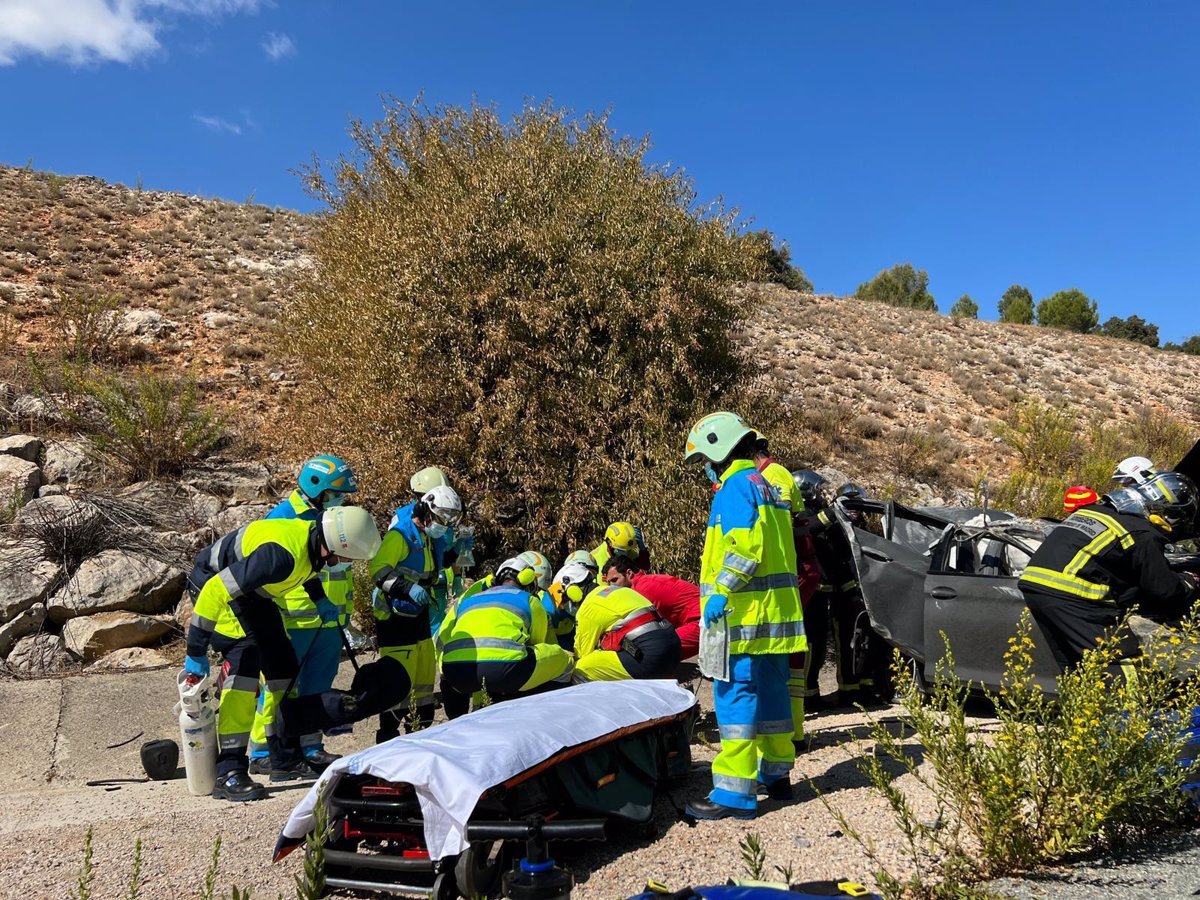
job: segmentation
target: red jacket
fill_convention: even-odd
[[[670,575],[635,572],[632,577],[631,587],[648,599],[665,619],[678,629],[687,624],[698,622],[701,614],[700,607],[699,587],[695,584]]]

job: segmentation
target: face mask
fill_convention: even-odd
[[[340,492],[327,492],[324,503],[324,509],[330,509],[342,506],[345,501],[345,494]]]
[[[720,484],[720,479],[711,462],[706,462],[703,469],[713,485]]]
[[[448,526],[436,522],[426,527],[425,532],[428,537],[435,540],[439,539],[445,535],[448,529]]]

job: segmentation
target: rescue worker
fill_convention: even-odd
[[[301,665],[296,685],[297,696],[310,696],[331,690],[341,660],[342,631],[352,606],[352,585],[350,565],[342,563],[322,568],[319,575],[324,594],[338,609],[337,620],[323,622],[308,591],[300,584],[285,598],[282,611],[286,630],[294,652]],[[322,510],[342,506],[348,494],[357,492],[356,478],[349,465],[336,456],[321,454],[306,461],[297,475],[297,488],[267,514],[266,519],[296,519],[315,521]],[[271,694],[260,691],[251,733],[249,774],[285,774],[271,772],[266,734],[275,717]],[[324,751],[321,732],[301,736],[300,742],[306,762],[318,773],[339,757]]]
[[[1054,527],[1036,551],[1017,582],[1032,614],[1040,626],[1055,660],[1064,671],[1074,666],[1105,632],[1115,627],[1133,604],[1147,616],[1174,620],[1186,614],[1200,596],[1196,575],[1172,571],[1164,554],[1168,535],[1175,540],[1184,539],[1194,532],[1198,493],[1190,478],[1170,471],[1149,476],[1144,482],[1112,490],[1095,504],[1078,510]],[[1138,653],[1137,639],[1129,633],[1122,635],[1123,648],[1130,657]]]
[[[698,654],[700,629],[700,594],[698,585],[668,574],[653,574],[639,571],[632,561],[624,557],[614,557],[607,561],[604,578],[606,585],[629,588],[646,598],[666,621],[671,624],[679,638],[681,660],[691,659]]]
[[[275,705],[276,717],[266,735],[273,771],[309,770],[299,746],[299,734],[314,730],[310,721],[323,727],[355,720],[356,697],[335,691],[278,704],[294,685],[300,667],[282,621],[281,608],[297,586],[306,586],[318,615],[326,622],[337,621],[338,609],[324,594],[317,572],[325,566],[371,557],[380,547],[380,535],[371,515],[361,508],[344,506],[321,511],[316,519],[261,519],[224,536],[198,554],[189,583],[201,585],[187,632],[185,670],[190,680],[198,680],[209,674],[209,645],[224,657],[225,680],[220,699],[217,726],[219,747],[214,798],[239,801],[257,800],[265,795],[262,786],[249,777],[247,751],[261,672],[265,680],[263,688]],[[215,629],[231,610],[242,636],[230,639]],[[288,725],[294,713],[296,727]]]
[[[372,606],[380,657],[393,660],[405,669],[409,694],[396,697],[392,707],[380,713],[376,742],[380,743],[398,735],[402,723],[406,731],[427,727],[434,719],[436,661],[431,619],[432,588],[438,577],[437,555],[433,544],[462,520],[463,508],[457,493],[449,486],[439,484],[417,500],[396,510],[378,552],[368,566],[374,586]]]
[[[604,565],[611,556],[618,555],[633,559],[640,569],[648,571],[650,567],[650,555],[643,538],[641,529],[628,522],[620,521],[609,525],[605,532],[604,541],[590,552],[598,573],[603,571]]]
[[[535,588],[537,573],[527,561],[514,557],[501,563],[495,572],[492,586],[460,601],[448,616],[437,637],[442,661],[442,698],[447,717],[453,719],[467,713],[472,695],[484,690],[491,701],[497,702],[545,687],[553,682],[569,683],[573,662],[570,653],[557,645],[549,634],[549,621],[543,605],[530,591]]]
[[[578,606],[576,611],[575,680],[579,682],[665,678],[672,677],[680,660],[681,642],[673,627],[647,598],[631,588],[615,584],[598,586],[590,570],[580,564],[569,564],[558,572],[554,580],[560,584],[567,599]]]
[[[792,510],[798,492],[791,472],[770,455],[768,439],[756,431],[756,442],[754,448],[754,462],[756,467],[766,480],[777,488],[782,498]]]
[[[1092,505],[1098,502],[1100,498],[1096,491],[1084,485],[1076,485],[1066,489],[1063,498],[1063,509],[1066,514],[1072,513],[1083,507]]]
[[[1116,467],[1111,477],[1112,481],[1121,486],[1130,486],[1143,484],[1159,472],[1150,459],[1140,456],[1134,456],[1122,460]]]
[[[570,553],[563,562],[564,566],[571,563],[579,563],[592,570],[594,575],[599,576],[599,567],[592,553],[586,550],[577,550]]]
[[[474,566],[474,529],[459,524],[448,528],[440,537],[432,541],[432,547],[437,577],[431,590],[430,617],[432,633],[436,633],[442,622],[459,576]],[[443,470],[431,465],[418,471],[409,479],[413,502],[419,501],[423,496],[438,487],[452,487]]]
[[[807,649],[797,580],[797,564],[789,513],[778,491],[756,470],[753,460],[755,433],[737,414],[722,411],[703,417],[687,435],[684,462],[703,464],[710,481],[720,487],[713,495],[701,565],[702,622],[707,630],[724,618],[728,626],[730,681],[714,681],[714,704],[721,737],[721,749],[712,765],[714,788],[706,799],[689,803],[687,811],[697,819],[754,818],[757,810],[757,786],[760,781],[772,799],[788,799],[792,794],[789,776],[795,757],[788,687],[788,655]]]

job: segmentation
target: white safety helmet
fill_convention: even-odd
[[[377,526],[370,513],[361,507],[343,506],[322,511],[320,521],[325,545],[332,554],[349,559],[368,560],[375,556],[381,546],[382,540]]]
[[[522,554],[515,557],[507,559],[498,566],[495,572],[495,579],[497,583],[510,579],[516,580],[522,587],[528,590],[538,581],[538,575],[533,565]]]
[[[449,482],[444,472],[439,467],[429,466],[418,471],[410,478],[410,486],[413,493],[418,496],[423,496],[437,487],[450,487]]]
[[[1123,486],[1140,485],[1145,483],[1158,473],[1151,460],[1141,456],[1133,456],[1123,460],[1118,464],[1111,477],[1113,481]]]
[[[437,485],[420,497],[419,503],[435,522],[447,527],[453,527],[460,523],[463,517],[463,506],[457,493],[447,485]]]
[[[537,586],[542,590],[547,590],[551,583],[552,568],[548,559],[538,552],[527,550],[518,555],[517,559],[523,560],[531,566],[535,573]]]
[[[595,574],[599,575],[599,568],[594,557],[591,554],[589,550],[575,550],[567,556],[564,562],[564,568],[570,564],[579,564],[589,569]]]
[[[571,608],[572,614],[590,590],[596,586],[596,574],[594,570],[582,564],[570,562],[564,565],[554,576],[554,583],[562,585],[564,600]]]

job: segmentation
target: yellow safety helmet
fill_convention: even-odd
[[[605,533],[604,539],[612,554],[635,558],[641,553],[639,530],[629,522],[619,521],[609,525]]]

